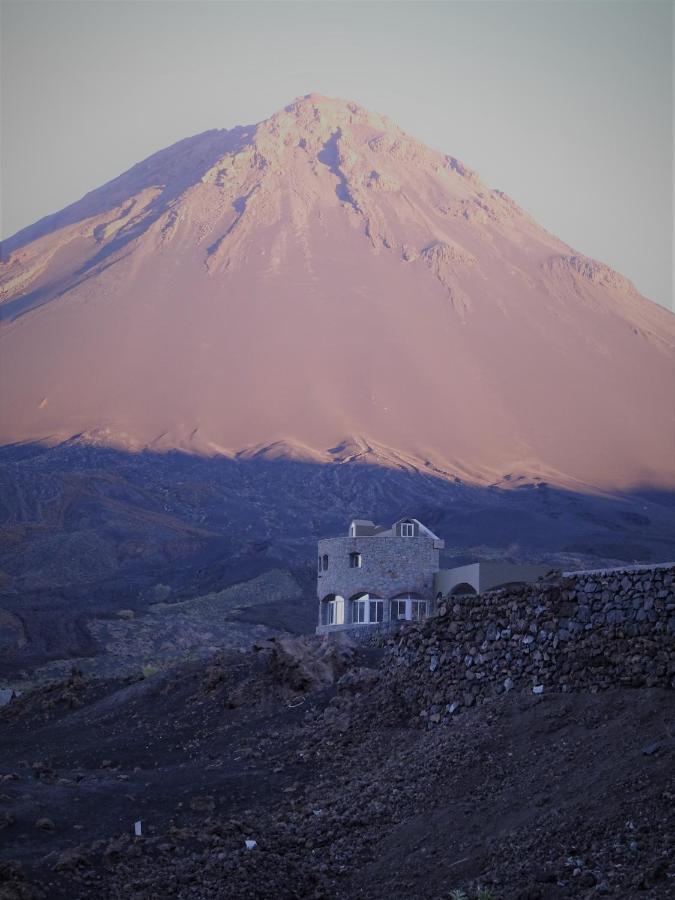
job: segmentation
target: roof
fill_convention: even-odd
[[[404,516],[397,520],[389,527],[376,525],[370,520],[355,519],[351,520],[350,524],[372,526],[374,530],[372,535],[367,535],[376,537],[381,536],[396,536],[396,526],[402,522],[409,522],[416,523],[421,534],[425,535],[435,540],[440,540],[436,534],[434,533],[419,520],[415,518]]]

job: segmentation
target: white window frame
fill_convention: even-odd
[[[410,594],[393,598],[390,602],[390,613],[392,621],[421,621],[426,618],[428,610],[428,604],[425,599],[417,597],[412,597]],[[404,604],[404,617],[399,616],[400,604]],[[397,607],[397,613],[394,615],[394,603]]]
[[[343,596],[337,595],[326,602],[325,624],[330,626],[337,625],[341,625],[345,624],[345,602]]]
[[[400,525],[400,536],[405,537],[413,537],[415,532],[415,528],[414,523],[406,522],[402,522]]]
[[[352,624],[367,624],[367,611],[366,604],[367,602],[365,598],[359,598],[352,601]],[[356,615],[358,610],[358,616]]]
[[[427,601],[419,598],[413,598],[409,601],[410,605],[410,617],[411,621],[421,621],[426,618],[428,609]]]
[[[362,568],[362,554],[357,551],[353,551],[349,553],[350,568]]]
[[[402,621],[408,619],[408,601],[404,598],[396,598],[391,601],[391,617],[392,621]],[[401,603],[403,606],[403,616],[400,615]],[[397,609],[396,615],[394,612],[394,605],[396,605]]]
[[[371,624],[381,624],[384,620],[384,602],[383,598],[369,598],[368,613],[368,622]],[[375,607],[375,618],[372,617],[373,607]],[[379,610],[380,615],[378,619],[377,615]]]
[[[384,620],[384,606],[385,602],[384,598],[365,593],[351,601],[352,608],[351,613],[351,619],[353,624],[381,624]],[[374,618],[371,614],[371,607],[374,607]],[[359,611],[357,620],[356,614],[357,608]],[[380,617],[378,619],[378,612]],[[362,619],[359,617],[363,615]]]

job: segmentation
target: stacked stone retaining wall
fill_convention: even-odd
[[[412,713],[430,724],[446,724],[456,712],[511,690],[539,693],[587,690],[595,692],[619,685],[636,687],[675,685],[675,563],[659,566],[563,574],[557,581],[495,591],[460,600],[450,599],[440,604],[437,615],[425,622],[408,626],[388,640],[385,655],[385,674]]]

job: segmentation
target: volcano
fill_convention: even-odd
[[[78,440],[126,449],[183,450],[197,454],[300,459],[324,464],[357,460],[414,469],[481,484],[539,480],[580,488],[675,487],[675,419],[673,411],[675,316],[640,295],[627,279],[549,234],[504,193],[486,187],[474,172],[455,158],[427,148],[387,119],[352,103],[311,94],[257,125],[203,133],[162,150],[67,208],[8,238],[2,249],[0,360],[2,403],[0,443]]]

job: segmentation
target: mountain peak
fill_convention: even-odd
[[[313,143],[321,137],[325,141],[338,132],[344,132],[346,136],[350,127],[362,126],[383,132],[403,134],[392,122],[382,115],[372,112],[352,101],[336,98],[332,98],[316,93],[311,93],[298,98],[258,126],[257,135],[269,130],[275,136],[286,132],[295,130]]]
[[[346,450],[347,458],[375,458],[493,484],[506,473],[532,475],[561,484],[675,484],[671,424],[661,412],[669,407],[675,318],[644,299],[621,276],[549,234],[502,192],[487,188],[469,167],[422,144],[384,117],[349,101],[312,93],[298,99],[258,125],[204,133],[169,147],[9,242],[10,256],[0,271],[0,317],[10,321],[0,330],[0,356],[8,373],[0,441],[55,440],[83,434],[111,444],[233,455],[252,452],[337,462],[331,448],[345,446],[345,435],[358,435],[367,451]]]
[[[342,106],[346,107],[350,105],[357,105],[350,101],[340,98],[329,97],[326,95],[316,92],[311,92],[297,98],[289,105],[301,105],[303,104],[317,106]]]
[[[297,98],[284,108],[287,111],[298,112],[308,110],[317,110],[321,112],[342,112],[345,116],[358,114],[367,116],[371,114],[364,108],[353,101],[340,98],[329,97],[320,93],[312,92]]]

